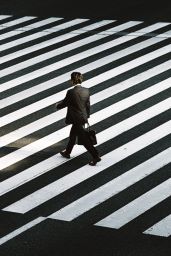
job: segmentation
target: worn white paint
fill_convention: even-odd
[[[93,171],[92,166],[86,165],[80,168],[68,175],[36,191],[6,207],[2,210],[7,211],[21,213],[25,213],[31,210],[61,193],[70,188],[91,177],[100,172],[105,170],[108,167],[122,160],[147,146],[164,137],[170,133],[171,121],[165,123],[150,131],[118,148],[114,150],[107,154],[104,161],[98,165],[94,167]],[[116,129],[117,128],[113,128],[110,132],[106,130],[106,132],[102,138],[106,140],[105,135],[110,135],[115,133]]]
[[[160,221],[142,233],[149,235],[153,235],[158,236],[167,237],[171,236],[171,214],[169,215],[168,216],[164,218]]]
[[[153,207],[154,206],[170,196],[171,196],[171,178],[170,178],[154,188],[142,195],[121,208],[108,216],[97,223],[96,224],[97,226],[101,226],[106,227],[118,229],[122,227],[142,214]]]

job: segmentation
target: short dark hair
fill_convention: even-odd
[[[79,72],[73,72],[71,75],[71,79],[74,85],[79,84],[81,84],[83,80],[83,75]]]

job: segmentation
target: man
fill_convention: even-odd
[[[84,129],[84,125],[88,122],[88,118],[90,117],[90,96],[89,89],[85,88],[81,86],[83,79],[83,75],[79,72],[73,72],[71,75],[71,83],[75,87],[69,90],[68,89],[66,96],[60,103],[56,103],[56,106],[57,110],[67,107],[66,124],[72,124],[71,130],[70,132],[69,141],[65,151],[60,152],[61,155],[66,158],[70,158],[70,155],[73,148],[76,142],[77,135],[80,138],[84,146],[92,156],[93,160],[88,163],[93,166],[102,159],[100,158],[97,150],[93,145],[89,138],[88,138]]]

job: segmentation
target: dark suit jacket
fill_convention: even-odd
[[[66,97],[58,104],[57,105],[57,109],[61,109],[67,107],[67,113],[65,121],[66,124],[84,124],[88,122],[88,119],[90,115],[90,96],[89,89],[85,88],[80,85],[77,85],[73,88],[67,91]]]

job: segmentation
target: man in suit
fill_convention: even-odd
[[[80,138],[84,146],[92,156],[93,160],[88,163],[93,166],[102,159],[100,158],[97,150],[93,145],[89,138],[88,138],[84,129],[84,124],[88,123],[88,119],[90,116],[90,96],[89,89],[82,87],[83,75],[79,72],[73,72],[71,75],[71,83],[75,87],[69,90],[68,89],[66,96],[61,102],[56,104],[57,111],[58,110],[67,107],[67,113],[65,123],[68,124],[72,124],[71,130],[70,132],[69,141],[65,151],[60,152],[61,155],[66,158],[70,158],[70,155],[73,148],[76,142],[77,135]]]

